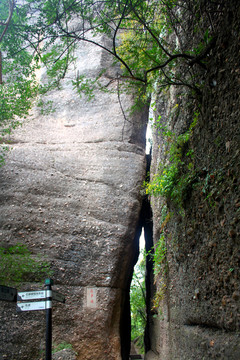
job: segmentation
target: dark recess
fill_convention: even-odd
[[[153,233],[152,212],[150,202],[147,195],[144,195],[142,201],[142,206],[137,227],[136,229],[134,241],[135,247],[135,256],[132,267],[131,272],[127,286],[127,291],[124,299],[122,316],[120,325],[121,343],[121,352],[122,360],[129,360],[130,349],[131,343],[131,327],[130,304],[130,288],[133,272],[134,267],[137,262],[139,254],[139,240],[143,229],[144,229],[145,239],[145,244],[146,252],[152,251],[153,243]],[[149,322],[151,309],[151,299],[153,292],[153,265],[150,256],[147,256],[146,265],[146,305],[147,323],[145,331],[145,349],[146,353],[151,347],[150,334],[150,326]],[[146,180],[148,180],[151,162],[151,154],[146,155],[147,164],[146,171]]]

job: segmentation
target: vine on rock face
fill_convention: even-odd
[[[154,276],[155,280],[154,281],[157,289],[153,298],[152,306],[152,310],[159,312],[160,303],[163,300],[166,288],[166,278],[168,269],[167,254],[167,233],[165,232],[165,228],[172,215],[168,210],[166,205],[163,205],[161,212],[161,216],[160,225],[161,225],[160,232],[160,237],[158,241],[154,247],[153,246],[153,251],[150,252],[149,255],[152,256],[154,268]]]
[[[159,165],[159,169],[158,173],[154,175],[152,181],[145,183],[146,189],[146,193],[151,195],[164,197],[169,200],[171,200],[182,208],[185,193],[188,186],[193,182],[195,177],[194,164],[194,149],[188,148],[186,152],[186,146],[189,142],[194,128],[196,126],[199,114],[196,111],[194,119],[189,128],[185,133],[178,135],[171,131],[164,125],[162,125],[160,115],[155,125],[155,126],[165,139],[166,153],[169,156],[165,163]]]
[[[195,112],[194,118],[187,131],[178,135],[170,129],[165,123],[164,125],[160,115],[153,126],[164,141],[162,155],[163,159],[159,166],[158,171],[153,177],[151,181],[145,183],[146,193],[157,197],[162,197],[165,205],[162,206],[160,225],[160,237],[154,247],[153,258],[155,283],[157,289],[153,299],[153,309],[161,315],[161,303],[164,298],[165,292],[167,286],[168,266],[168,248],[171,237],[167,231],[166,227],[172,215],[169,209],[169,202],[173,203],[175,208],[182,214],[184,214],[184,202],[187,196],[189,188],[193,186],[197,178],[194,161],[194,151],[191,147],[191,138],[198,121],[199,113]],[[178,105],[175,105],[174,110],[178,109]]]

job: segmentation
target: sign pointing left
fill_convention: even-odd
[[[16,302],[17,300],[17,289],[9,287],[2,285],[0,285],[0,300],[5,301]]]
[[[19,301],[32,300],[49,298],[52,297],[52,291],[50,290],[41,290],[39,291],[34,291],[22,292],[18,292],[17,299]]]
[[[53,306],[52,305],[51,301],[39,301],[37,302],[27,302],[17,303],[17,310],[18,312],[27,311],[44,310],[49,309]]]

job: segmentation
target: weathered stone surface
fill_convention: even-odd
[[[239,28],[239,3],[231,0],[218,25],[218,39],[207,64],[208,71],[205,75],[203,93],[199,119],[188,146],[194,150],[194,165],[196,180],[186,191],[182,209],[168,200],[168,210],[173,213],[161,227],[163,217],[161,210],[167,204],[162,198],[152,199],[154,219],[154,243],[158,242],[160,233],[164,234],[166,240],[168,269],[165,275],[165,294],[159,304],[158,317],[152,318],[152,350],[161,360],[226,359],[236,360],[240,358],[239,336],[240,324],[239,312],[240,308],[239,295],[239,233],[239,146],[240,142],[239,123],[239,91],[240,87],[236,58],[239,53],[239,40],[236,35]],[[193,119],[193,114],[179,96],[176,101],[180,109],[180,116],[170,120],[169,104],[174,106],[174,94],[172,93],[157,99],[157,106],[162,119],[168,121],[171,129],[178,134],[184,133]],[[157,135],[154,140],[152,171],[156,172],[160,162],[164,162],[163,150],[164,140]],[[213,88],[209,85],[213,77],[218,85]],[[164,291],[158,278],[157,291]]]
[[[58,351],[58,352],[54,354],[53,353],[52,360],[76,360],[76,356],[74,352],[73,351],[68,349],[63,349],[65,350]]]
[[[95,98],[89,102],[71,90],[71,78],[78,71],[92,77],[101,70],[102,62],[110,61],[100,51],[84,46],[79,49],[76,67],[68,74],[61,90],[49,94],[47,100],[52,100],[56,109],[54,113],[44,116],[33,110],[33,116],[11,137],[12,149],[6,160],[6,165],[0,169],[0,213],[0,244],[10,245],[20,242],[26,244],[33,254],[44,255],[51,264],[56,289],[66,296],[66,304],[53,304],[53,341],[57,343],[66,342],[72,344],[78,360],[85,359],[113,360],[121,359],[121,341],[120,324],[123,316],[129,316],[124,312],[126,292],[136,251],[133,240],[141,205],[140,189],[145,175],[145,129],[147,113],[143,112],[130,117],[127,122],[122,113],[116,94],[97,93]],[[1,304],[1,332],[5,332],[0,348],[0,359],[38,359],[44,346],[44,314],[40,312],[22,313],[16,314],[14,307],[7,304]],[[94,306],[90,308],[87,298],[87,288],[94,289],[96,297]],[[133,99],[121,94],[122,105],[126,110],[131,104]],[[20,290],[39,288],[39,284],[18,285]]]

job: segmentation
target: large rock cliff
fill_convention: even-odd
[[[81,99],[71,88],[71,80],[77,72],[94,78],[109,59],[99,49],[82,45],[77,54],[77,61],[67,75],[60,90],[48,94],[47,99],[53,102],[54,112],[44,116],[35,109],[31,118],[9,138],[11,149],[5,164],[0,170],[1,197],[0,242],[1,246],[9,247],[17,243],[26,244],[31,253],[38,256],[51,264],[55,286],[66,298],[66,304],[53,304],[53,343],[64,343],[71,343],[78,359],[125,359],[129,344],[129,320],[128,289],[134,261],[138,250],[134,242],[134,238],[141,205],[140,189],[145,175],[145,135],[147,115],[145,111],[130,117],[124,116],[120,107],[126,109],[131,106],[133,99],[121,94],[121,107],[117,93],[97,93],[94,99],[88,102],[84,95]],[[44,312],[16,313],[15,305],[1,302],[1,334],[0,359],[40,359],[44,346]],[[19,285],[18,290],[31,290],[43,288],[41,284],[27,283]],[[45,73],[40,75],[45,82]],[[102,78],[103,82],[108,82],[108,78]]]
[[[65,342],[72,345],[78,360],[88,359],[113,360],[128,359],[130,333],[129,310],[129,287],[133,268],[138,252],[137,238],[143,225],[148,233],[147,250],[151,250],[152,240],[151,216],[153,215],[153,241],[156,249],[161,237],[162,253],[157,276],[152,280],[152,264],[148,263],[147,303],[146,360],[166,360],[239,359],[239,316],[240,300],[239,277],[239,144],[240,140],[239,131],[239,24],[240,10],[239,1],[231,0],[226,7],[224,2],[209,2],[216,9],[208,14],[208,20],[217,35],[215,43],[205,60],[205,66],[194,74],[202,95],[195,98],[189,89],[172,87],[166,91],[153,93],[156,120],[160,116],[170,135],[167,139],[158,127],[154,129],[151,177],[169,162],[168,151],[174,136],[178,137],[186,133],[195,119],[189,140],[178,144],[182,162],[188,163],[188,169],[181,164],[182,178],[190,180],[179,187],[178,201],[163,196],[151,197],[151,209],[146,198],[147,208],[142,209],[141,188],[145,175],[145,135],[148,107],[130,116],[122,113],[122,108],[127,109],[134,101],[132,97],[117,93],[117,83],[111,85],[115,92],[99,92],[89,103],[84,96],[80,98],[71,88],[71,79],[78,73],[94,78],[110,59],[100,49],[84,46],[78,49],[77,60],[58,91],[49,93],[47,99],[52,101],[56,111],[44,116],[35,108],[31,118],[9,138],[11,150],[6,160],[6,165],[0,169],[0,245],[7,248],[17,243],[25,244],[34,256],[38,255],[51,265],[54,288],[66,296],[66,304],[53,304],[53,345]],[[1,302],[0,349],[0,360],[39,360],[44,358],[44,314],[40,312],[16,313],[16,305]],[[44,286],[26,278],[17,290],[36,290]],[[103,84],[107,84],[117,69],[113,68],[102,77]],[[192,40],[186,31],[184,42]],[[203,9],[208,2],[200,1]],[[40,78],[45,81],[44,72]]]
[[[151,323],[151,346],[146,359],[174,360],[207,359],[227,359],[236,360],[240,358],[239,336],[240,324],[239,312],[240,306],[239,271],[239,146],[240,142],[239,125],[239,92],[240,88],[239,75],[239,2],[231,1],[214,23],[217,39],[216,43],[206,63],[206,71],[201,75],[202,87],[202,98],[200,102],[195,100],[187,90],[173,89],[165,94],[156,94],[156,120],[160,114],[169,131],[178,135],[186,133],[197,114],[198,120],[191,133],[190,139],[182,145],[179,140],[178,147],[181,152],[181,161],[190,164],[189,155],[191,151],[191,165],[181,177],[188,176],[188,185],[182,181],[178,187],[182,202],[162,197],[151,197],[154,227],[154,242],[157,247],[160,236],[166,250],[166,262],[156,280],[155,305]],[[159,166],[166,164],[168,157],[164,149],[168,149],[172,140],[163,136],[155,128],[153,144],[152,176],[159,171]]]

